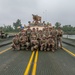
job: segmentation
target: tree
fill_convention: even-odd
[[[60,22],[56,22],[55,25],[56,29],[57,28],[61,26],[61,23]]]
[[[14,22],[13,24],[13,28],[14,26],[15,31],[19,31],[19,29],[17,29],[17,27],[22,25],[21,22],[22,21],[18,19],[15,24]]]
[[[64,25],[62,28],[63,31],[67,34],[75,34],[75,27],[74,27],[70,25]]]
[[[7,25],[4,25],[3,30],[5,32],[13,32],[13,27],[11,25],[5,26]]]

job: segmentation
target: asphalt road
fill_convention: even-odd
[[[51,52],[38,51],[34,52],[22,50],[23,51],[13,51],[10,47],[10,45],[5,46],[0,48],[0,75],[75,75],[75,58],[74,54],[75,52],[75,48],[71,46],[64,44],[63,43],[63,47],[67,49],[68,51],[62,50],[63,49],[58,49],[55,53]],[[67,52],[69,51],[69,53]],[[70,54],[71,53],[73,54]]]

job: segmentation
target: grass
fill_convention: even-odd
[[[8,34],[17,34],[19,32],[5,32]]]

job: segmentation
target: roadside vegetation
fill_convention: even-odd
[[[55,26],[57,29],[60,25],[61,27],[61,28],[64,32],[64,34],[75,35],[75,27],[74,27],[71,25],[61,25],[61,23],[57,22],[56,21]]]
[[[0,27],[0,31],[1,30],[4,32],[9,34],[10,33],[16,33],[20,31],[20,29],[16,28],[22,25],[21,22],[22,21],[18,19],[16,22],[13,22],[13,26],[9,25],[5,25]]]
[[[5,25],[0,27],[0,30],[4,31],[4,32],[9,34],[10,33],[16,33],[20,31],[21,30],[17,28],[22,25],[21,22],[20,18],[19,20],[18,18],[16,22],[13,22],[13,26],[9,25]],[[65,34],[74,35],[75,35],[75,27],[74,27],[71,25],[63,25],[59,22],[56,22],[55,25],[56,30],[60,25]]]

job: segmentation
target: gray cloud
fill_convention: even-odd
[[[8,25],[11,24],[12,26],[13,22],[14,22],[18,19],[21,19],[23,25],[24,24],[28,24],[26,23],[30,20],[32,20],[32,14],[37,14],[41,16],[42,16],[42,18],[43,20],[51,22],[53,24],[55,24],[56,20],[57,21],[61,22],[62,25],[66,24],[70,24],[74,26],[75,26],[74,19],[75,21],[75,0],[0,0],[0,26],[4,24]]]

